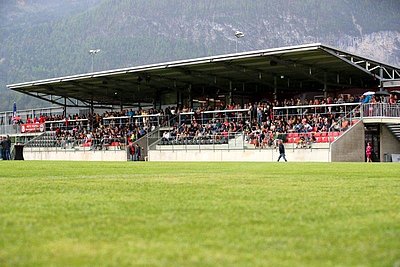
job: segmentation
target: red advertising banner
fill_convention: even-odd
[[[28,124],[21,124],[21,133],[25,133],[40,132],[44,132],[45,128],[45,124],[43,123],[30,123]]]

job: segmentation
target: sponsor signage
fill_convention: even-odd
[[[400,154],[393,154],[391,155],[392,157],[392,162],[400,162]]]
[[[43,123],[29,123],[27,124],[21,124],[21,133],[25,133],[40,132],[44,132],[45,128],[45,124]]]

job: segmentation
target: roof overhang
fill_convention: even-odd
[[[325,86],[333,90],[340,88],[374,86],[379,85],[382,80],[400,79],[400,72],[399,68],[317,43],[313,44],[277,48],[247,52],[191,59],[90,73],[55,78],[7,85],[9,89],[62,105],[72,106],[76,105],[76,100],[97,105],[122,104],[130,104],[140,102],[151,102],[161,95],[181,91],[196,95],[201,95],[217,91],[221,93],[234,91],[249,92],[272,91],[290,94],[295,94],[308,89],[314,90],[321,89]]]

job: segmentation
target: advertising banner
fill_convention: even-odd
[[[44,132],[45,128],[45,124],[43,123],[30,123],[28,124],[21,124],[21,133],[25,133],[40,132]]]
[[[400,154],[393,154],[391,155],[392,157],[392,162],[400,162]]]

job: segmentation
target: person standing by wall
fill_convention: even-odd
[[[9,136],[8,134],[5,141],[3,139],[3,142],[5,142],[5,152],[2,153],[5,153],[5,159],[7,160],[11,160],[11,140]]]
[[[140,145],[136,143],[134,153],[135,157],[134,155],[134,160],[136,161],[140,161],[141,155],[141,149],[143,149],[139,146]]]
[[[3,148],[3,137],[0,136],[0,160],[3,160],[4,159]]]
[[[282,157],[285,161],[286,163],[287,161],[287,160],[285,156],[285,148],[281,139],[280,141],[279,139],[278,144],[279,154],[280,154],[277,161],[279,162]]]
[[[372,153],[373,151],[372,146],[370,142],[368,142],[367,145],[366,150],[366,154],[367,162],[372,162]]]
[[[2,154],[1,156],[3,160],[10,160],[11,158],[10,152],[11,146],[11,141],[8,135],[7,137],[3,136],[1,142],[0,142]]]
[[[128,147],[129,149],[130,159],[131,161],[135,161],[135,147],[133,143],[131,143],[131,145],[130,143]]]

